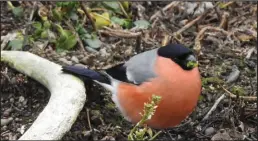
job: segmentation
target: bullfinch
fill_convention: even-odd
[[[140,112],[143,113],[144,103],[148,103],[153,94],[161,97],[161,99],[155,113],[150,120],[145,123],[152,128],[160,129],[171,128],[181,123],[194,109],[197,104],[198,98],[201,92],[201,80],[199,71],[197,65],[197,59],[191,49],[179,44],[170,44],[165,46],[157,48],[135,55],[126,62],[102,71],[96,71],[77,66],[63,66],[61,71],[86,78],[99,84],[112,93],[112,99],[119,110],[127,120],[133,123],[137,123],[141,118]]]

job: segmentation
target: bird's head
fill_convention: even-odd
[[[185,70],[191,70],[196,67],[198,66],[198,62],[195,56],[194,55],[193,51],[186,47],[182,45],[178,44],[170,44],[163,47],[160,47],[158,50],[158,55],[166,58],[170,58],[171,59]]]

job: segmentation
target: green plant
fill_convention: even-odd
[[[8,7],[12,10],[12,14],[13,13],[15,17],[22,17],[23,15],[24,10],[23,7],[19,6],[17,7],[13,6],[13,4],[9,1],[7,1],[7,3]]]
[[[158,103],[160,102],[161,98],[160,96],[152,95],[151,102],[149,103],[144,103],[144,111],[143,115],[141,112],[142,118],[134,127],[130,132],[128,136],[128,140],[153,140],[162,132],[160,131],[153,135],[153,133],[152,129],[145,126],[143,129],[136,129],[143,125],[146,121],[151,119],[151,118],[154,114],[156,110]],[[146,136],[146,132],[147,134],[149,136]]]
[[[68,30],[63,29],[59,24],[56,24],[57,29],[60,35],[57,40],[56,43],[56,48],[59,49],[64,49],[69,50],[73,48],[76,44],[77,42],[76,35],[72,32]]]

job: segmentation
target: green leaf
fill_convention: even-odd
[[[19,17],[23,16],[23,8],[19,6],[20,7],[16,7],[12,9],[12,14],[13,12],[14,16]]]
[[[153,133],[151,128],[148,128],[147,132],[151,138],[153,135]]]
[[[60,48],[56,48],[56,52],[59,53],[66,51],[66,49]]]
[[[150,25],[150,23],[148,21],[144,20],[138,20],[134,22],[135,27],[139,29],[148,29]]]
[[[51,27],[51,23],[47,20],[48,21],[44,21],[43,25],[44,29],[49,29]]]
[[[41,38],[45,39],[48,38],[48,32],[49,31],[45,30],[41,33]]]
[[[56,8],[52,10],[53,16],[54,19],[58,21],[61,21],[63,18],[63,14],[61,13],[61,9],[60,8]]]
[[[78,24],[80,25],[76,26],[76,29],[75,29],[78,34],[81,35],[89,33],[87,31],[83,26],[84,25]]]
[[[131,28],[132,24],[131,20],[127,19],[122,19],[115,16],[113,16],[112,18],[111,16],[111,21],[116,24],[120,25],[128,29]]]
[[[121,25],[121,26],[124,25],[125,21],[124,19],[119,18],[115,16],[114,16],[110,18],[112,19],[111,20],[113,23]]]
[[[62,48],[68,50],[72,49],[76,44],[77,42],[76,36],[73,34],[71,36],[70,34],[67,38],[64,36],[60,36],[60,37],[57,42],[56,44],[56,48]]]
[[[76,35],[73,35],[69,36],[67,40],[64,42],[66,50],[67,49],[71,49],[75,46],[77,42]]]
[[[80,37],[82,40],[87,39],[91,39],[92,37],[93,36],[87,33],[86,34],[80,35]]]
[[[199,97],[199,101],[202,101],[204,98],[201,94]]]
[[[10,48],[11,46],[11,50],[22,50],[22,48],[23,40],[17,39],[10,41],[8,45]]]
[[[80,18],[78,16],[75,12],[71,12],[69,16],[71,20],[76,21]]]
[[[95,13],[91,13],[93,17],[95,20],[95,24],[98,29],[102,28],[104,26],[109,26],[111,23],[109,16],[109,13],[108,12],[104,12],[104,13],[100,15],[100,14]]]
[[[97,49],[102,45],[102,43],[98,38],[94,38],[92,39],[86,39],[84,40],[87,45],[92,48]]]
[[[105,7],[117,13],[122,14],[122,12],[120,8],[119,2],[117,1],[105,1],[103,2],[102,2]]]
[[[32,25],[35,29],[39,29],[38,30],[42,28],[42,26],[41,22],[36,22],[38,21],[34,22],[33,21]]]
[[[129,7],[129,2],[127,1],[122,1],[121,3],[126,11],[128,11]]]

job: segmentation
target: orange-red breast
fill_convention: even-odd
[[[76,66],[64,66],[62,70],[65,72],[88,78],[99,84],[108,90],[112,92],[112,99],[125,118],[133,123],[137,123],[141,118],[140,112],[141,114],[143,111],[144,103],[149,102],[153,94],[161,96],[161,100],[155,113],[151,120],[147,121],[147,125],[154,128],[169,128],[177,125],[191,113],[197,104],[198,98],[201,92],[201,83],[199,71],[196,65],[197,61],[192,51],[188,48],[178,44],[169,44],[169,45],[144,52],[136,55],[123,64],[108,69],[103,73],[88,69]]]

